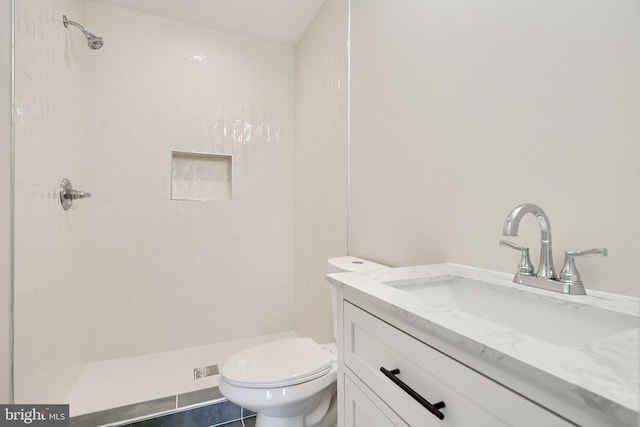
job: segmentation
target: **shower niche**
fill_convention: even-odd
[[[193,200],[197,201],[218,200],[232,200],[232,155],[196,152],[172,151],[171,156],[171,200]]]

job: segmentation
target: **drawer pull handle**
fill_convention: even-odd
[[[446,416],[439,410],[445,407],[445,403],[441,401],[432,404],[396,376],[401,372],[398,368],[390,371],[380,366],[380,371],[393,382],[429,411],[431,413],[441,420]]]

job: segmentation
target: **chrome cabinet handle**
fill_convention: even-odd
[[[72,205],[72,200],[83,199],[91,197],[91,193],[73,189],[70,180],[65,177],[61,182],[59,191],[60,195],[60,199],[62,206],[64,210],[68,210]]]
[[[383,367],[380,367],[380,371],[388,378],[419,403],[431,413],[439,419],[443,420],[445,416],[439,409],[445,408],[445,404],[443,401],[437,402],[432,404],[400,379],[396,377],[400,372],[399,368],[390,371]]]
[[[505,246],[513,249],[521,251],[521,257],[520,261],[518,265],[517,271],[520,275],[531,276],[534,274],[533,266],[529,256],[529,248],[521,247],[510,241],[506,240],[500,240],[499,243],[501,246]]]
[[[580,274],[575,264],[575,257],[580,256],[607,256],[608,252],[606,248],[597,248],[581,251],[565,251],[565,260],[564,265],[560,273],[559,280],[566,283],[577,284],[582,284]]]

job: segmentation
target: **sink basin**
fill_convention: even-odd
[[[541,297],[537,294],[532,294],[528,297],[527,292],[516,289],[454,275],[447,275],[383,282],[384,284],[398,289],[425,300],[431,305],[461,312],[502,326],[547,342],[564,346],[575,347],[637,328],[637,324],[607,317],[605,313],[590,313],[576,309],[577,305],[563,300],[552,300]]]

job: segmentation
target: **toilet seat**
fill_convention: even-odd
[[[262,388],[270,388],[290,386],[313,380],[327,374],[331,370],[334,360],[329,352],[321,347],[312,338],[294,338],[265,343],[251,348],[239,353],[226,361],[222,369],[222,375],[225,381],[239,387]]]

